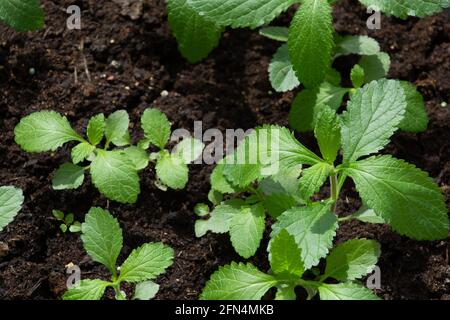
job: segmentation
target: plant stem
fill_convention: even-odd
[[[334,202],[333,207],[333,212],[337,213],[336,212],[337,203],[339,192],[338,179],[338,175],[335,173],[333,173],[330,177],[331,194],[331,198],[333,201]]]

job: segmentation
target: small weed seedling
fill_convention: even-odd
[[[84,171],[90,171],[93,183],[103,195],[110,199],[123,203],[135,203],[140,192],[139,176],[138,172],[147,167],[150,161],[155,162],[156,173],[158,178],[157,185],[164,190],[168,187],[175,189],[183,189],[188,181],[188,164],[200,156],[204,146],[202,142],[191,138],[185,138],[170,152],[165,148],[169,140],[171,132],[171,125],[165,114],[156,109],[146,109],[141,119],[141,124],[144,131],[144,137],[136,146],[132,145],[128,129],[129,125],[129,117],[126,111],[122,110],[116,111],[106,119],[102,113],[90,118],[87,128],[87,140],[74,131],[66,118],[53,111],[44,111],[36,112],[22,119],[15,129],[15,141],[27,152],[40,152],[53,151],[70,141],[76,141],[77,145],[71,151],[72,163],[64,163],[55,173],[52,184],[55,190],[70,189],[75,189],[81,186],[84,180]],[[147,150],[151,144],[160,150],[148,155]],[[83,162],[91,163],[84,166],[79,165]],[[98,146],[103,140],[105,145]],[[116,147],[111,149],[111,144]]]
[[[82,225],[82,233],[81,237],[85,249],[89,255],[93,260],[102,264],[111,272],[111,281],[106,281],[98,279],[85,279],[80,281],[80,283],[69,289],[63,296],[63,300],[100,300],[102,297],[106,288],[111,286],[115,291],[115,297],[119,300],[127,300],[126,294],[121,289],[122,282],[136,283],[135,294],[133,299],[148,300],[154,297],[158,290],[158,285],[152,281],[159,275],[163,273],[172,263],[174,254],[171,248],[161,243],[147,243],[136,249],[135,248],[119,268],[115,264],[122,248],[123,242],[122,231],[117,220],[107,211],[100,208],[92,208],[86,216],[86,220]]]
[[[33,31],[42,28],[44,25],[44,15],[39,0],[10,0],[6,1],[2,0],[0,3],[0,19],[17,30],[24,32],[29,31]]]
[[[54,210],[53,209],[52,214],[57,220],[61,222],[60,227],[61,230],[64,234],[68,231],[72,233],[82,232],[81,231],[81,223],[77,221],[74,220],[74,214],[70,213],[66,215],[62,211],[58,210]]]
[[[0,189],[0,232],[11,222],[21,209],[24,199],[22,190],[15,187],[9,186],[2,186]]]
[[[375,223],[387,223],[398,233],[420,240],[433,240],[447,238],[449,222],[444,197],[438,185],[424,172],[412,165],[389,155],[371,155],[383,149],[406,115],[406,101],[399,81],[382,79],[355,90],[343,115],[339,118],[332,108],[323,107],[317,119],[315,134],[322,157],[317,155],[298,142],[287,128],[275,126],[262,126],[246,137],[233,154],[227,156],[216,168],[211,177],[212,190],[209,198],[215,204],[219,203],[209,215],[209,219],[200,219],[196,224],[196,232],[199,237],[209,231],[220,233],[229,232],[233,246],[240,255],[247,258],[253,255],[259,246],[265,227],[265,216],[268,211],[276,220],[273,229],[275,234],[284,228],[294,236],[301,250],[302,257],[306,268],[315,265],[330,249],[339,221],[354,219]],[[338,218],[335,209],[341,189],[347,178],[351,178],[365,206],[359,211],[349,216]],[[328,178],[330,182],[330,198],[321,202],[311,202],[312,196],[319,191]],[[244,198],[234,198],[221,202],[222,194],[243,193]],[[337,166],[336,161],[340,149],[343,162]],[[208,211],[204,206],[201,215],[206,215]]]
[[[380,253],[379,245],[376,241],[364,239],[354,239],[338,245],[327,257],[325,272],[320,275],[317,268],[312,270],[306,266],[302,259],[301,251],[292,235],[283,229],[269,242],[269,258],[271,270],[268,274],[260,271],[250,263],[244,264],[234,262],[221,268],[213,274],[207,283],[201,295],[202,300],[260,300],[270,288],[277,288],[275,300],[296,300],[295,288],[299,286],[305,289],[308,295],[308,300],[319,294],[321,300],[380,300],[373,292],[355,280],[364,276],[373,270],[378,260]],[[333,283],[326,283],[330,279],[334,279]],[[312,277],[314,280],[305,280]]]

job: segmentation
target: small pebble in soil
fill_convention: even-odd
[[[443,102],[439,105],[443,108],[447,108],[448,107],[448,103],[447,102]]]
[[[9,247],[7,243],[1,242],[0,243],[0,258],[2,258],[8,255],[9,251]]]
[[[117,69],[120,68],[121,65],[120,62],[116,61],[117,60],[112,60],[110,64],[111,66]]]
[[[160,93],[161,97],[167,97],[169,94],[167,90],[164,90]]]
[[[29,70],[29,74],[32,76],[33,76],[37,73],[36,72],[35,68],[30,68]]]

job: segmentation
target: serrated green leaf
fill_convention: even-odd
[[[77,164],[83,161],[87,158],[94,152],[95,148],[95,147],[88,143],[84,142],[79,144],[72,149],[71,154],[72,160],[74,164]]]
[[[198,159],[202,154],[205,145],[199,140],[198,139],[190,138],[184,138],[182,141],[175,146],[174,152],[179,158],[183,159],[186,164],[191,163]]]
[[[272,60],[269,66],[269,79],[274,90],[278,92],[286,92],[292,90],[300,85],[300,83],[293,69],[293,66],[289,56],[288,45],[284,44],[279,47]]]
[[[209,21],[199,14],[189,5],[187,0],[169,0],[167,8],[168,10],[168,21],[174,35],[177,40],[179,49],[181,53],[189,62],[194,63],[198,62],[205,58],[218,45],[222,32],[222,28],[217,26],[213,21]]]
[[[268,195],[264,196],[263,204],[265,208],[268,212],[273,218],[277,218],[284,212],[296,206],[298,203],[295,197],[291,195],[282,193],[276,193]]]
[[[365,83],[368,83],[372,81],[377,80],[384,78],[388,75],[390,68],[391,62],[390,58],[388,54],[384,52],[381,52],[375,55],[365,56],[361,58],[358,64],[363,68],[365,76]]]
[[[23,204],[24,198],[22,190],[11,186],[4,186],[0,188],[0,231],[10,223],[19,212]]]
[[[111,142],[118,146],[126,145],[126,141],[124,142],[128,133],[129,122],[129,118],[128,113],[124,110],[118,110],[110,115],[105,121],[105,135],[108,142]]]
[[[0,19],[17,30],[23,32],[29,31],[33,31],[44,27],[44,14],[42,9],[38,0],[2,0],[0,3]]]
[[[338,245],[331,252],[326,259],[326,269],[322,280],[330,277],[343,282],[355,280],[371,272],[375,266],[380,255],[380,246],[375,240],[359,239],[353,239]]]
[[[292,168],[286,169],[281,168],[276,174],[266,177],[260,181],[259,185],[259,189],[266,195],[279,194],[286,194],[292,196],[296,198],[296,200],[301,200],[298,194],[299,182],[299,178],[302,171],[302,165],[298,165]]]
[[[223,194],[231,193],[235,193],[236,189],[229,183],[223,174],[223,170],[224,166],[223,164],[218,164],[213,170],[211,174],[210,179],[212,189],[213,189],[222,193]]]
[[[354,36],[354,35],[343,36],[337,43],[336,46],[336,57],[343,55],[355,54],[360,55],[377,55],[380,51],[380,46],[377,40],[367,36],[361,35]]]
[[[149,161],[149,157],[148,153],[144,150],[138,147],[134,146],[130,146],[124,150],[125,153],[134,164],[136,169],[137,170],[141,170],[145,169],[148,165]]]
[[[174,255],[173,249],[161,243],[146,243],[133,251],[121,266],[119,279],[122,281],[133,282],[138,282],[155,279],[159,275],[163,273],[172,263]]]
[[[176,155],[177,154],[164,153],[161,157],[157,162],[155,167],[158,179],[165,185],[173,189],[183,189],[186,185],[188,181],[188,168],[183,159]]]
[[[303,0],[301,7],[297,12],[292,21],[289,30],[289,39],[288,41],[290,57],[297,76],[301,83],[307,88],[311,88],[318,87],[323,81],[330,68],[332,59],[332,52],[334,45],[332,20],[332,10],[330,5],[327,1],[319,0]]]
[[[92,161],[90,169],[93,184],[97,187],[100,192],[108,198],[123,203],[135,203],[140,192],[139,178],[135,165],[123,151],[107,151],[99,150],[96,158]]]
[[[354,181],[357,189],[364,202],[382,216],[397,232],[419,240],[433,240],[447,238],[449,222],[444,198],[440,189],[427,173],[401,160],[388,156],[378,156],[355,162],[350,164],[346,172]]]
[[[336,215],[330,211],[329,204],[315,204],[309,206],[293,208],[287,211],[280,216],[277,221],[272,227],[273,230],[271,236],[272,238],[284,229],[294,236],[297,243],[301,251],[302,260],[305,266],[305,269],[309,269],[318,263],[321,258],[326,256],[333,243],[333,239],[335,235],[338,225]]]
[[[328,284],[322,283],[318,288],[321,300],[380,300],[372,291],[365,287],[361,285],[356,283],[349,282],[347,283],[332,284]]]
[[[141,118],[141,125],[144,131],[146,138],[154,145],[160,148],[160,149],[164,149],[169,140],[171,131],[171,125],[166,115],[157,109],[149,109],[151,108],[145,110]]]
[[[54,190],[76,189],[82,185],[84,180],[84,169],[80,166],[69,163],[65,163],[59,167],[59,168],[56,172],[52,180],[52,186]]]
[[[289,29],[285,27],[270,26],[268,27],[264,27],[259,30],[259,34],[270,39],[282,42],[286,42],[288,41],[288,37]]]
[[[448,0],[359,0],[363,5],[375,7],[379,10],[389,15],[393,15],[399,18],[405,19],[409,16],[413,16],[422,17],[429,16],[442,11],[444,7],[445,8],[449,6]]]
[[[256,28],[270,22],[282,12],[286,10],[298,0],[188,0],[188,4],[198,12],[199,14],[221,26],[230,26],[234,28],[245,27]]]
[[[338,110],[341,105],[344,96],[349,90],[328,82],[323,82],[320,88],[312,89],[306,89],[299,93],[293,101],[289,115],[289,123],[291,127],[300,132],[305,132],[314,130],[317,116],[325,105],[334,110]]]
[[[212,231],[214,233],[227,233],[230,229],[230,224],[232,217],[240,212],[242,206],[245,205],[245,202],[241,200],[228,200],[217,206],[214,209],[210,214],[210,218],[207,220],[197,220],[195,226],[195,233],[197,237],[201,237],[207,233],[208,231]]]
[[[235,214],[234,213],[230,221],[230,236],[232,244],[238,254],[247,259],[255,254],[259,246],[262,239],[265,226],[265,218],[264,207],[259,204],[248,207],[244,207]]]
[[[239,264],[232,262],[231,264],[219,268],[219,270],[214,273],[206,284],[200,297],[201,300],[260,300],[268,290],[277,284],[277,280],[273,276],[263,273],[251,264]]]
[[[152,281],[144,281],[146,282],[141,282],[136,285],[135,292],[133,298],[133,300],[150,300],[155,297],[159,290],[159,285]]]
[[[405,131],[414,132],[422,132],[426,130],[428,125],[428,118],[423,97],[417,90],[415,86],[406,81],[401,81],[401,86],[404,91],[407,104],[405,116],[399,126],[401,130]]]
[[[364,156],[377,152],[381,149],[388,143],[391,136],[397,129],[405,114],[406,104],[405,96],[399,82],[394,80],[384,80],[374,81],[355,92],[352,97],[347,106],[347,110],[343,113],[341,135],[342,133],[342,145],[344,162],[352,161]]]
[[[353,217],[360,221],[368,223],[379,224],[383,224],[387,222],[382,218],[382,216],[378,214],[374,211],[375,210],[369,208],[366,204],[363,203],[363,204],[359,210],[353,214]]]
[[[106,124],[105,122],[105,118],[103,114],[98,114],[90,119],[87,128],[87,135],[90,143],[95,146],[96,145],[102,141],[105,131]]]
[[[360,66],[357,64],[352,68],[351,73],[351,80],[354,87],[355,88],[359,88],[363,86],[365,82],[366,82],[365,77],[364,69]]]
[[[81,280],[79,284],[75,287],[71,288],[65,292],[63,296],[63,300],[100,300],[102,297],[106,288],[111,285],[111,283],[97,279],[84,279],[86,280]]]
[[[93,260],[102,264],[113,274],[116,274],[116,261],[122,247],[123,242],[122,231],[118,222],[108,211],[97,207],[93,207],[89,211],[85,218],[85,221],[82,225],[82,233],[81,237],[85,249],[89,255]]]
[[[329,164],[324,162],[322,162],[303,170],[302,175],[300,179],[300,193],[303,199],[308,200],[316,193],[319,191],[332,171],[333,167]]]
[[[16,143],[21,146],[22,149],[28,152],[40,152],[53,151],[70,141],[76,141],[83,142],[83,140],[71,127],[66,117],[64,117],[53,111],[39,111],[31,114],[21,119],[20,123],[14,129]]]
[[[340,148],[341,139],[341,135],[340,131],[341,129],[340,120],[335,111],[327,107],[323,107],[320,111],[318,115],[314,132],[316,138],[322,155],[324,159],[330,163],[333,163],[336,159],[338,152]]]
[[[295,280],[300,278],[305,270],[301,257],[301,252],[293,236],[283,229],[272,239],[269,245],[269,259],[272,271],[277,275],[286,276],[293,276]]]

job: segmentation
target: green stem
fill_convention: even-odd
[[[333,211],[336,213],[337,202],[339,193],[339,189],[338,176],[336,173],[333,173],[330,177],[331,194],[331,198],[333,201],[334,202],[333,207]]]

